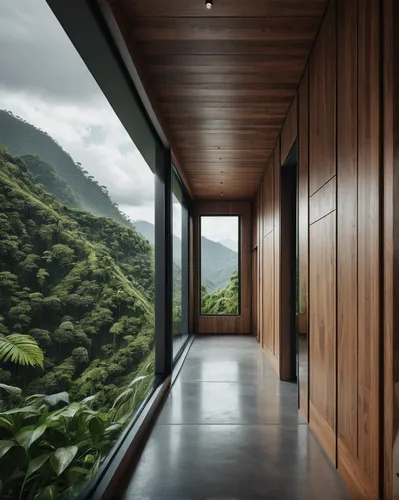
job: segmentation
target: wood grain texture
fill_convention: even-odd
[[[310,197],[309,208],[310,215],[309,218],[311,224],[322,218],[328,214],[336,209],[336,178],[335,176],[332,178]]]
[[[240,254],[240,282],[241,304],[240,314],[232,316],[214,315],[216,316],[205,315],[201,315],[199,309],[199,261],[195,269],[195,279],[197,295],[195,302],[197,325],[197,334],[249,334],[251,331],[251,206],[250,202],[224,202],[216,201],[214,202],[195,202],[193,209],[194,231],[194,244],[197,250],[198,256],[198,247],[200,239],[199,230],[199,218],[203,215],[239,215],[241,223]]]
[[[258,229],[258,260],[259,264],[258,301],[258,318],[259,340],[260,345],[263,346],[264,344],[264,327],[263,318],[264,314],[263,299],[263,250],[264,246],[263,237],[263,177],[258,188],[258,212],[259,216]]]
[[[335,146],[336,112],[336,88],[335,84],[336,78],[336,1],[332,0],[329,4],[319,35],[312,52],[310,62],[310,161],[309,166],[310,184],[310,196],[336,174]]]
[[[280,358],[281,344],[280,332],[281,318],[281,262],[280,263],[281,255],[281,189],[280,185],[281,179],[281,170],[280,145],[280,141],[278,140],[275,147],[273,155],[274,199],[273,228],[274,226],[274,345],[273,354],[278,359]]]
[[[263,348],[266,356],[275,372],[278,377],[280,376],[279,360],[275,357],[273,353],[269,348],[268,346],[264,345]]]
[[[310,317],[310,330],[309,334],[310,352],[310,402],[328,427],[335,433],[336,425],[336,320],[336,213],[332,212],[310,226],[310,281],[309,285]],[[312,425],[312,410],[309,417]],[[320,422],[317,427],[325,428]],[[331,440],[325,435],[325,439]]]
[[[379,320],[380,316],[379,303],[379,258],[380,254],[379,241],[379,219],[380,215],[379,204],[380,137],[379,94],[379,0],[366,0],[359,3],[358,22],[358,64],[359,78],[358,97],[360,105],[358,111],[358,333],[359,358],[358,367],[359,397],[358,420],[359,441],[358,446],[358,457],[361,466],[378,491],[379,471],[379,396]]]
[[[123,9],[123,7],[132,9],[138,17],[170,17],[174,18],[183,17],[244,17],[266,17],[272,14],[277,17],[292,16],[298,17],[321,16],[323,15],[326,4],[324,0],[309,0],[298,3],[297,0],[248,0],[244,3],[240,3],[233,0],[226,0],[213,8],[210,12],[206,11],[204,5],[196,0],[177,0],[168,3],[157,0],[148,0],[144,2],[141,0],[117,0]],[[113,3],[116,0],[108,0]]]
[[[275,307],[274,298],[274,233],[272,229],[263,239],[263,311],[264,309],[263,318],[263,329],[264,333],[263,338],[263,345],[268,347],[274,357],[274,311]]]
[[[383,295],[384,299],[383,323],[384,355],[384,466],[383,491],[385,500],[392,500],[399,489],[399,480],[394,460],[394,451],[397,447],[399,417],[398,412],[398,404],[395,392],[395,385],[399,380],[399,370],[394,370],[398,365],[399,358],[398,339],[398,311],[397,305],[399,277],[399,264],[396,256],[399,250],[399,222],[396,216],[399,191],[398,163],[399,136],[399,45],[395,30],[399,17],[399,6],[395,0],[384,0],[383,5],[384,16],[382,21],[383,25],[383,80],[384,84],[383,93],[383,133],[384,137],[383,152],[384,156],[383,175],[384,202],[383,209],[383,251],[384,265],[383,269],[384,283]]]
[[[303,327],[299,332],[299,372],[298,376],[299,406],[300,410],[307,421],[309,420],[309,352],[308,329],[308,294],[309,252],[309,67],[307,66],[298,90],[298,266],[299,288],[299,312],[303,319]]]
[[[378,498],[378,497],[372,484],[369,477],[365,474],[359,466],[357,459],[353,455],[347,448],[344,441],[338,436],[338,471],[345,483],[349,491],[355,499],[374,500]]]
[[[170,144],[183,167],[194,197],[200,199],[213,199],[220,196],[221,181],[225,199],[252,199],[262,176],[265,164],[274,147],[289,108],[327,4],[329,0],[308,0],[300,3],[293,0],[248,0],[243,4],[230,0],[219,2],[209,12],[199,0],[178,1],[166,3],[162,0],[143,2],[136,0],[103,0],[108,2],[137,69],[144,88],[149,96]],[[213,151],[218,148],[232,151],[233,163],[224,163],[221,175],[219,161]],[[249,177],[244,166],[239,164],[242,156],[254,170]],[[269,142],[262,164],[257,163],[257,150],[263,150]],[[197,167],[206,163],[213,168],[205,177]],[[235,174],[236,182],[230,181]]]
[[[357,373],[358,354],[357,343],[358,339],[357,316],[357,242],[357,184],[358,180],[357,171],[358,166],[357,149],[358,115],[357,102],[357,0],[350,2],[338,0],[337,4],[338,14],[338,49],[337,146],[337,294],[338,300],[337,304],[338,388],[338,423],[337,428],[339,437],[353,457],[357,457],[357,426],[358,396]]]
[[[251,333],[257,338],[259,337],[258,326],[257,312],[258,308],[258,249],[257,247],[252,250],[252,277],[251,286],[252,290],[251,299],[251,316],[252,320],[251,327]]]
[[[267,165],[263,179],[263,197],[262,195],[263,203],[263,237],[273,230],[274,226],[274,161],[274,152],[273,152]]]
[[[298,98],[296,93],[295,96],[291,104],[281,131],[281,164],[283,164],[287,157],[298,135]]]
[[[324,416],[320,412],[315,404],[310,399],[309,420],[309,425],[327,454],[327,455],[334,464],[336,464],[336,436],[335,432],[331,427],[326,421]]]

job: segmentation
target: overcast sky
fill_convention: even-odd
[[[0,109],[7,109],[49,134],[78,162],[102,185],[106,185],[113,201],[134,220],[142,219],[154,223],[154,178],[150,169],[130,138],[70,41],[44,0],[0,0]],[[233,227],[224,221],[215,221],[207,237],[219,241],[230,238],[237,239]],[[179,236],[180,207],[174,206],[174,232]]]

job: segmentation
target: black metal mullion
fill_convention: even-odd
[[[172,233],[172,168],[170,151],[158,146],[156,154],[155,197],[155,282],[156,290],[155,317],[155,372],[156,376],[166,377],[171,374],[172,370],[173,347],[172,342],[172,324],[173,290]]]

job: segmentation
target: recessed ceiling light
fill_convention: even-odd
[[[213,0],[205,0],[205,4],[207,9],[210,10],[212,8]]]

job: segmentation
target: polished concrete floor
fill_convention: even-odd
[[[218,337],[200,337],[195,340],[161,413],[125,495],[124,500],[176,500],[307,499],[338,500],[350,498],[341,480],[297,410],[297,384],[279,382],[255,339],[248,337]]]

